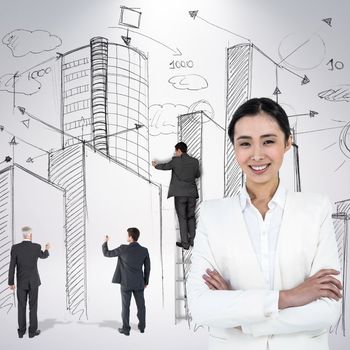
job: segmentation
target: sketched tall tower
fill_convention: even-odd
[[[227,49],[227,84],[226,107],[225,140],[224,192],[224,197],[230,197],[237,193],[241,185],[242,179],[241,171],[237,162],[235,159],[235,153],[227,133],[228,126],[232,116],[237,107],[250,98],[251,79],[252,59],[252,44],[240,44]]]
[[[349,335],[347,332],[346,306],[348,302],[347,300],[347,296],[348,265],[349,243],[349,239],[348,232],[349,234],[350,211],[350,199],[345,200],[336,202],[336,212],[332,215],[335,231],[337,242],[340,263],[341,267],[341,271],[343,283],[343,288],[342,295],[343,293],[342,304],[342,312],[340,317],[338,321],[335,326],[331,328],[331,332],[337,333],[340,332],[345,336]]]
[[[0,171],[0,206],[1,210],[0,221],[0,262],[1,260],[0,269],[0,309],[5,308],[9,311],[14,305],[14,294],[8,287],[8,269],[10,261],[10,253],[11,247],[14,241],[13,199],[14,195],[13,191],[14,167],[10,166]]]
[[[207,119],[206,114],[202,111],[197,111],[178,116],[178,140],[187,143],[189,154],[199,160],[200,164],[202,164],[203,145],[203,124],[205,119]],[[176,251],[175,290],[175,321],[176,323],[183,319],[187,320],[190,327],[191,317],[189,311],[187,297],[187,287],[186,283],[191,264],[190,265],[192,253],[191,249],[185,252],[183,249],[177,249]],[[198,219],[199,211],[199,205],[203,199],[202,194],[202,178],[200,177],[197,181],[199,196],[196,207],[196,220]]]
[[[63,148],[80,142],[79,139],[92,144],[95,149],[116,160],[119,164],[143,177],[149,178],[149,135],[148,112],[148,58],[136,48],[109,42],[106,38],[96,37],[91,39],[89,44],[70,51],[62,55],[61,74],[62,111],[61,120],[61,127],[63,131],[77,138],[62,136]],[[143,126],[137,130],[129,130],[135,128],[135,124]]]
[[[66,269],[66,284],[67,308],[73,314],[78,314],[80,318],[88,315],[87,303],[88,299],[87,291],[86,232],[86,202],[85,153],[86,147],[90,148],[149,182],[148,111],[148,61],[146,56],[137,49],[113,43],[102,37],[96,37],[91,39],[89,44],[61,54],[61,112],[62,150],[50,152],[49,173],[49,181],[65,189]],[[135,124],[142,125],[142,128],[135,129]]]

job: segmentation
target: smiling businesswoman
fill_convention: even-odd
[[[194,322],[210,327],[209,349],[260,350],[328,350],[328,329],[340,316],[341,305],[340,301],[342,285],[339,279],[339,259],[331,215],[332,207],[327,197],[317,194],[289,192],[280,183],[279,172],[285,153],[291,148],[292,142],[288,118],[284,110],[275,102],[267,98],[254,98],[246,102],[234,113],[228,130],[235,152],[236,159],[245,175],[246,183],[237,196],[203,203],[192,256],[192,263],[187,286],[189,305]]]

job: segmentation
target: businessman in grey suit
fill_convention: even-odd
[[[118,261],[112,281],[112,283],[116,283],[121,285],[122,306],[122,318],[123,326],[117,330],[121,333],[128,336],[131,328],[129,324],[130,304],[132,294],[133,294],[137,307],[138,327],[141,333],[144,333],[145,327],[146,326],[145,319],[146,313],[144,295],[144,290],[147,286],[149,282],[150,268],[150,260],[147,248],[141,246],[137,241],[141,232],[136,228],[128,228],[128,245],[124,244],[115,249],[111,250],[108,249],[108,243],[109,237],[107,236],[102,246],[102,250],[105,257],[118,257]]]
[[[23,236],[23,240],[21,243],[13,245],[11,249],[11,257],[9,269],[8,282],[9,288],[14,291],[16,288],[14,281],[15,270],[17,269],[17,289],[18,311],[18,334],[19,338],[22,338],[26,331],[26,307],[28,298],[29,296],[29,318],[30,322],[29,331],[29,337],[32,338],[39,335],[37,315],[38,299],[38,290],[41,283],[38,271],[37,264],[38,259],[46,259],[49,255],[49,243],[45,244],[45,249],[43,252],[40,245],[32,242],[32,231],[30,227],[23,227],[22,230]]]
[[[168,198],[174,196],[175,209],[178,217],[180,230],[181,242],[177,242],[176,245],[187,250],[191,244],[192,247],[195,236],[195,231],[196,227],[195,216],[196,201],[198,197],[198,192],[196,183],[196,179],[200,177],[200,169],[198,159],[192,157],[187,154],[187,146],[184,142],[180,142],[175,145],[175,156],[167,163],[160,164],[153,160],[152,164],[156,169],[163,170],[172,170],[171,179],[168,194]]]

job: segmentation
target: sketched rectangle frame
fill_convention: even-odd
[[[140,26],[141,16],[142,13],[134,9],[123,6],[121,6],[121,11],[119,20],[119,24],[127,27],[139,29]],[[135,24],[131,24],[126,22],[125,15],[125,11],[129,11],[133,12],[138,15],[137,25]]]

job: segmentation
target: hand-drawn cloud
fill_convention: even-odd
[[[177,133],[177,128],[178,116],[183,114],[199,112],[201,111],[205,113],[209,118],[203,118],[203,124],[211,120],[209,119],[214,119],[215,114],[213,109],[211,105],[208,101],[204,100],[200,100],[193,103],[190,107],[180,104],[176,105],[168,103],[162,105],[158,104],[151,105],[149,109],[150,123],[150,135],[152,136],[175,134]]]
[[[62,40],[58,36],[50,34],[49,32],[41,30],[30,31],[22,29],[17,29],[5,35],[2,39],[2,43],[8,47],[11,51],[14,57],[22,57],[30,53],[34,54],[38,54],[45,51],[49,51],[53,50],[58,47],[62,44]]]
[[[318,96],[322,99],[324,99],[331,102],[350,102],[350,85],[341,85],[341,86],[322,91],[323,92],[318,93]]]
[[[0,77],[0,91],[6,91],[10,93],[22,94],[27,95],[32,95],[38,92],[41,88],[41,84],[38,80],[34,78],[29,73],[23,74],[18,73],[15,77],[14,74],[6,74]],[[38,74],[39,71],[35,71],[31,73]]]
[[[174,88],[182,90],[199,90],[204,89],[208,87],[208,83],[206,79],[203,77],[199,75],[195,74],[187,74],[189,75],[185,75],[175,76],[169,79],[168,82],[173,85]]]
[[[205,100],[199,100],[191,105],[189,108],[188,114],[189,113],[191,113],[199,111],[203,111],[209,118],[214,119],[215,113],[213,108],[209,102]],[[209,121],[206,117],[204,121],[205,122]]]
[[[170,103],[167,103],[162,105],[158,104],[151,105],[149,108],[150,126],[150,136],[157,136],[161,134],[166,135],[172,134],[176,134],[177,130],[177,117],[182,114],[188,113],[188,106],[177,104],[179,105],[175,105]]]

